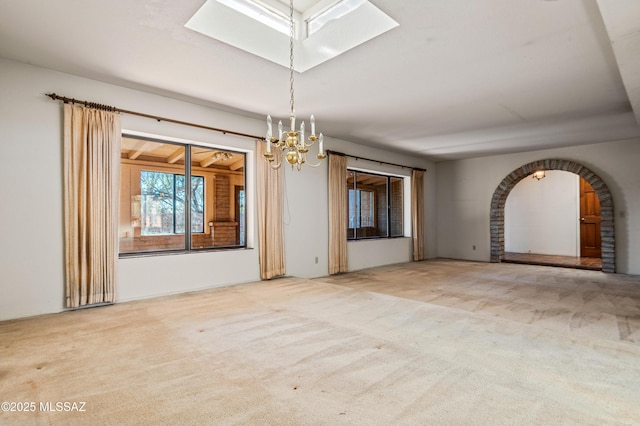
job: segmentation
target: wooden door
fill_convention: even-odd
[[[601,235],[600,224],[601,220],[600,213],[600,204],[598,196],[589,183],[580,177],[580,233],[581,257],[601,257]]]

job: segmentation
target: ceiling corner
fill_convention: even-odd
[[[619,70],[637,122],[640,126],[640,3],[636,0],[597,0],[598,8],[603,19]]]

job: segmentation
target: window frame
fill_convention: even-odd
[[[354,186],[347,189],[347,241],[354,241],[373,240],[403,238],[406,237],[405,232],[406,229],[405,224],[406,192],[405,194],[406,177],[404,176],[360,169],[358,168],[347,167],[347,174],[352,173],[354,180]],[[375,192],[364,189],[358,189],[356,186],[358,174],[363,174],[371,176],[386,178],[386,235],[358,236],[357,229],[362,229],[361,200],[358,200],[357,205],[353,207],[357,212],[357,217],[354,221],[354,228],[349,228],[351,207],[351,190],[357,193],[366,192],[371,192],[371,210],[373,214],[371,221],[373,225],[369,227],[377,228],[378,219],[375,205],[377,196]],[[392,210],[391,199],[392,192],[391,183],[394,178],[400,180],[401,184],[400,193],[402,196],[401,210],[399,213],[402,224],[402,232],[398,235],[391,235],[391,214]]]
[[[236,245],[226,245],[202,247],[193,247],[192,235],[203,234],[208,222],[205,218],[203,222],[203,232],[192,232],[191,227],[191,190],[192,166],[186,166],[191,164],[192,150],[199,148],[209,149],[213,151],[223,151],[242,156],[244,163],[242,175],[243,188],[247,186],[248,178],[247,168],[249,152],[230,146],[204,144],[192,141],[154,135],[148,136],[135,132],[123,131],[122,136],[127,138],[136,139],[184,148],[184,159],[185,165],[181,173],[175,173],[163,170],[160,165],[157,170],[146,170],[162,173],[185,176],[185,192],[184,201],[185,219],[184,224],[185,232],[168,234],[157,234],[158,236],[169,235],[179,236],[184,235],[184,246],[178,249],[174,248],[123,252],[118,252],[118,258],[158,256],[219,251],[226,250],[242,250],[250,247],[247,240],[248,224],[247,203],[246,196],[244,205],[245,211],[243,223],[239,223],[238,227],[243,227],[245,235],[244,243]],[[206,213],[207,205],[207,185],[211,184],[196,171],[193,176],[204,178],[203,206]],[[216,204],[212,201],[209,207],[215,210]],[[118,190],[122,191],[122,182]],[[145,237],[152,237],[155,235],[145,235]],[[119,230],[119,239],[121,234]]]

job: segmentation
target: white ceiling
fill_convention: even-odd
[[[373,4],[398,22],[400,26],[296,77],[296,112],[300,118],[315,114],[319,131],[336,138],[442,160],[626,139],[640,136],[640,1],[636,0],[405,0],[372,0]],[[126,86],[238,111],[247,116],[288,116],[288,69],[185,28],[184,24],[205,0],[0,0],[0,57]],[[62,94],[80,98],[82,93]],[[223,123],[201,123],[223,127]]]

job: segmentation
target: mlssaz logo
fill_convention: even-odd
[[[86,402],[71,402],[67,401],[65,402],[40,402],[40,411],[57,412],[85,412]]]

